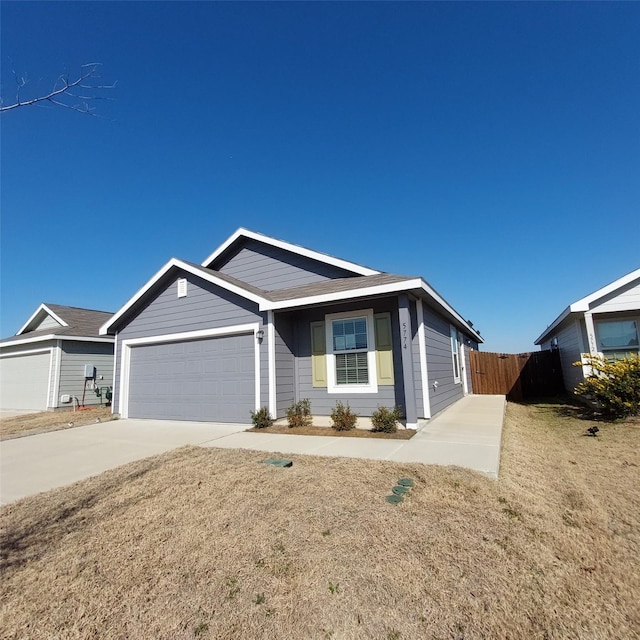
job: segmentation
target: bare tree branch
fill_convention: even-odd
[[[100,78],[99,71],[101,63],[89,63],[81,66],[80,75],[72,81],[67,74],[60,75],[54,84],[52,89],[49,93],[29,99],[22,99],[22,90],[30,83],[26,75],[18,76],[14,69],[13,73],[16,83],[16,99],[12,104],[6,105],[0,99],[0,113],[9,111],[21,107],[36,105],[42,106],[47,104],[65,108],[95,116],[95,107],[90,105],[94,100],[109,99],[103,96],[92,93],[85,95],[79,95],[74,92],[75,88],[96,92],[115,88],[116,83],[109,85],[99,84],[94,81]]]

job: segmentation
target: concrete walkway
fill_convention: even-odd
[[[300,436],[285,434],[246,433],[247,425],[143,420],[128,419],[102,423],[8,440],[0,443],[0,504],[6,504],[27,496],[75,482],[129,462],[165,452],[184,445],[247,449],[284,454],[303,454],[463,466],[497,477],[499,468],[500,446],[505,404],[504,396],[466,396],[425,424],[411,440],[392,440],[321,436]]]

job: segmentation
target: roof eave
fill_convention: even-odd
[[[55,313],[44,303],[42,303],[19,330],[15,335],[20,335],[26,331],[31,324],[37,317],[43,310],[61,325],[61,326],[65,327],[69,326],[60,316]]]

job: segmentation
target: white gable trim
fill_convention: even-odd
[[[255,240],[306,257],[334,266],[339,267],[360,275],[375,275],[380,273],[379,271],[341,259],[280,240],[242,228],[239,228],[234,234],[211,254],[201,265],[207,267],[220,255],[238,239],[242,237]]]
[[[56,314],[49,308],[43,302],[36,310],[32,315],[16,334],[16,335],[20,335],[24,332],[42,311],[49,315],[64,328],[69,326],[61,317]]]
[[[163,266],[133,297],[102,326],[99,331],[100,335],[107,335],[110,328],[133,306],[170,270],[175,267],[181,270],[218,286],[222,288],[259,304],[265,303],[266,299],[235,285],[228,282],[212,274],[203,272],[201,269],[176,258],[173,258]]]
[[[114,343],[114,336],[101,337],[67,336],[63,335],[49,334],[48,335],[40,336],[33,338],[26,338],[21,340],[17,340],[0,344],[0,349],[6,349],[14,346],[26,344],[35,343],[51,340],[70,341],[86,342],[105,343]]]
[[[556,328],[572,313],[583,313],[589,311],[593,303],[623,287],[637,279],[640,279],[640,269],[637,269],[589,295],[573,303],[566,308],[545,330],[533,343],[537,345],[544,341],[549,334]]]

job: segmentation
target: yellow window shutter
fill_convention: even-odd
[[[326,358],[326,349],[325,326],[324,321],[311,322],[312,372],[312,387],[327,387]]]
[[[374,314],[376,357],[377,373],[378,385],[394,385],[394,380],[392,341],[391,317],[389,312]]]

